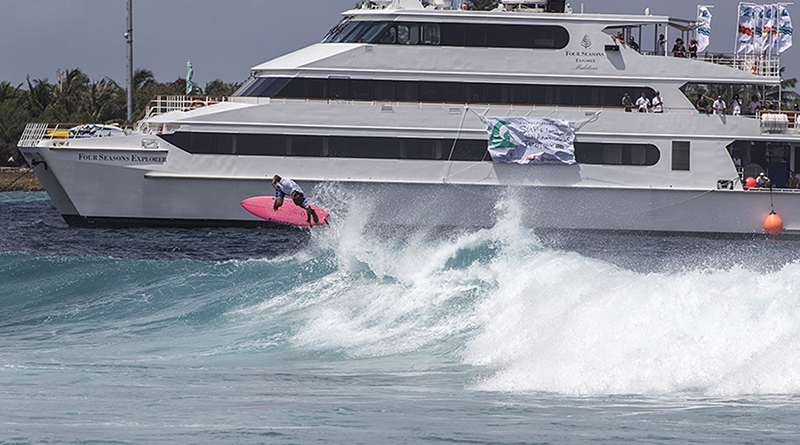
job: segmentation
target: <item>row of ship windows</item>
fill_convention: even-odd
[[[561,26],[543,25],[514,25],[451,23],[421,23],[374,21],[356,21],[346,18],[330,31],[323,41],[325,43],[354,43],[475,47],[543,49],[563,49],[568,45],[570,38],[568,31]]]
[[[178,132],[160,136],[168,142],[190,153],[197,154],[244,155],[261,156],[284,156],[350,158],[475,161],[489,161],[490,157],[487,150],[488,140],[444,139],[334,136],[284,135]],[[651,166],[659,162],[660,150],[653,144],[619,144],[575,142],[575,156],[578,163],[587,164]]]
[[[310,78],[261,77],[249,79],[233,96],[374,101],[398,101],[448,103],[478,103],[532,105],[597,106],[611,107],[618,106],[626,91],[632,97],[638,97],[643,92],[649,97],[654,97],[655,91],[650,87],[538,85],[459,82],[425,81],[372,80],[332,78],[320,79]]]

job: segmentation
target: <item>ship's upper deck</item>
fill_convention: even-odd
[[[698,54],[694,60],[735,69],[716,70],[698,69],[685,57],[673,57],[672,44],[678,38],[687,43],[696,32],[697,25],[695,21],[657,15],[589,14],[570,12],[545,12],[546,8],[521,8],[520,4],[549,3],[543,0],[507,0],[498,8],[492,11],[473,11],[425,7],[417,0],[387,0],[379,2],[365,2],[361,8],[343,12],[344,19],[328,33],[322,42],[403,46],[407,51],[432,46],[452,48],[456,54],[459,48],[503,48],[565,51],[571,54],[589,54],[593,56],[616,56],[606,54],[627,47],[626,43],[633,38],[641,55],[670,59],[663,71],[692,82],[691,77],[700,75],[706,83],[745,83],[777,86],[780,80],[779,72],[780,64],[778,55],[742,55],[707,53]],[[292,59],[297,68],[319,65],[318,61],[325,57],[325,50],[319,48]],[[280,58],[252,68],[256,72],[291,68],[288,58]],[[401,58],[395,68],[401,72],[407,68]],[[627,72],[634,74],[637,63],[625,64],[635,69]],[[330,48],[332,56],[341,50]],[[446,54],[440,60],[449,60]],[[460,58],[469,54],[458,53]],[[623,41],[615,39],[620,34]],[[653,61],[644,61],[645,66]]]

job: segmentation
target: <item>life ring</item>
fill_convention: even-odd
[[[194,100],[190,103],[189,108],[191,109],[203,107],[207,106],[208,105],[204,102],[200,100]]]

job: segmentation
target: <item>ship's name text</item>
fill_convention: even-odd
[[[78,161],[112,162],[141,163],[162,163],[166,162],[166,156],[142,156],[134,154],[108,154],[100,153],[94,154],[78,153]]]

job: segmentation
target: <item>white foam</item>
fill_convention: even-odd
[[[273,314],[290,314],[297,321],[290,340],[298,347],[361,356],[403,354],[423,348],[445,348],[485,377],[472,386],[479,391],[537,391],[566,394],[664,394],[685,393],[727,396],[745,394],[796,394],[800,389],[800,264],[792,263],[770,273],[734,266],[723,270],[688,266],[679,272],[636,272],[574,253],[542,247],[534,233],[520,226],[516,201],[509,197],[498,204],[499,223],[492,229],[441,239],[422,232],[399,240],[369,234],[370,223],[363,215],[369,214],[376,203],[361,199],[339,212],[329,231],[314,232],[315,250],[333,252],[336,271],[286,291],[258,308]]]
[[[637,274],[572,254],[552,252],[537,262],[527,261],[528,276],[514,276],[482,305],[483,328],[464,350],[464,362],[496,369],[496,374],[476,385],[477,389],[507,391],[538,391],[571,394],[659,394],[689,391],[712,395],[765,394],[792,394],[800,390],[800,288],[800,266],[792,263],[776,273],[761,274],[735,267],[728,271],[690,272],[677,275],[657,274]]]

